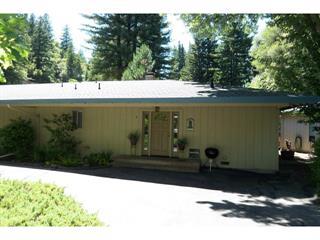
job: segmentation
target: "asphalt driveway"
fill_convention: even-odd
[[[298,183],[279,177],[267,175],[245,173],[236,171],[216,170],[210,173],[191,174],[138,169],[110,168],[87,170],[76,170],[72,173],[68,172],[30,168],[7,166],[1,165],[0,170],[0,177],[5,178],[49,182],[65,187],[67,193],[71,195],[78,201],[90,212],[97,212],[100,219],[106,223],[110,228],[117,227],[135,226],[144,228],[157,226],[184,227],[240,226],[273,225],[320,225],[320,208],[312,203],[312,195]]]

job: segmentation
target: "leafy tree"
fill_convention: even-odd
[[[285,15],[271,15],[268,23],[268,27],[260,38],[257,39],[252,54],[254,59],[253,63],[258,70],[258,74],[254,82],[257,87],[285,90],[297,94],[320,95],[320,14],[287,14]],[[308,122],[320,122],[320,106],[319,105],[307,105],[302,107],[301,110],[309,118]]]
[[[320,60],[320,14],[287,14],[283,15],[272,15],[271,18],[270,25],[274,25],[279,27],[283,32],[287,33],[287,35],[283,35],[282,37],[293,43],[298,47],[307,51],[310,56],[312,62],[313,62],[319,66]]]
[[[167,29],[168,25],[165,16],[157,14],[94,14],[86,17],[94,21],[94,25],[87,26],[87,30],[91,36],[90,42],[94,45],[93,54],[93,58],[91,62],[91,74],[92,78],[104,80],[111,79],[120,79],[132,58],[137,48],[143,44],[148,45],[152,52],[152,57],[155,62],[152,70],[157,78],[162,78],[166,77],[169,63],[168,58],[169,50],[167,46],[169,39],[169,32]]]
[[[6,82],[5,74],[8,78],[8,73],[13,73],[13,66],[18,62],[23,62],[28,57],[29,49],[29,40],[26,35],[27,31],[27,26],[26,15],[18,14],[0,14],[0,82]]]
[[[243,86],[252,79],[253,71],[251,64],[251,58],[249,52],[251,47],[252,39],[240,23],[234,22],[228,26],[222,34],[221,39],[221,43],[218,49],[219,67],[219,76],[214,80],[222,85],[237,86]]]
[[[258,74],[254,82],[258,87],[284,90],[296,93],[313,94],[320,95],[320,88],[319,84],[320,80],[320,32],[318,28],[317,20],[320,21],[319,15],[304,15],[298,14],[296,15],[277,15],[271,16],[271,20],[268,25],[269,25],[260,37],[256,39],[252,53],[254,59],[253,64],[256,67]]]
[[[186,53],[183,45],[179,42],[178,45],[178,47],[174,47],[172,51],[173,56],[171,60],[171,69],[170,78],[173,79],[180,79],[181,75],[181,73],[180,73],[182,69],[185,65],[185,57]]]
[[[151,71],[155,63],[156,62],[152,60],[152,53],[150,49],[147,45],[144,44],[140,46],[142,47],[137,48],[136,52],[133,56],[133,58],[126,69],[123,73],[122,80],[138,80],[145,79],[145,77],[146,73]]]
[[[20,84],[27,79],[27,68],[25,64],[27,64],[27,62],[25,59],[24,61],[14,62],[12,66],[8,67],[8,68],[3,70],[5,80],[6,79],[6,84]]]
[[[200,38],[211,38],[213,37],[218,38],[223,32],[227,31],[233,23],[239,23],[243,28],[246,33],[256,32],[257,28],[257,21],[263,16],[256,14],[182,14],[181,17],[195,37]]]

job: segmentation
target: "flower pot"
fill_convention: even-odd
[[[290,150],[281,150],[281,154],[280,156],[282,160],[294,160],[294,151]]]
[[[186,146],[185,144],[178,144],[178,148],[180,151],[184,151]]]

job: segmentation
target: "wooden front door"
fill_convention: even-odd
[[[170,113],[168,112],[152,112],[151,127],[151,146],[150,150],[151,150],[150,154],[152,155],[161,156],[169,156],[170,144]]]

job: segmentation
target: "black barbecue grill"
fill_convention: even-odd
[[[205,154],[209,160],[210,166],[210,172],[211,170],[213,161],[217,158],[219,154],[219,150],[218,149],[209,147],[210,148],[206,148],[205,150]],[[216,166],[216,163],[215,164]]]

